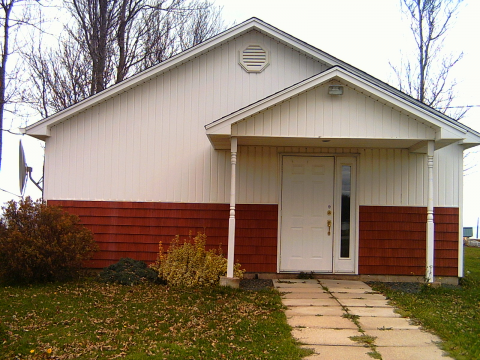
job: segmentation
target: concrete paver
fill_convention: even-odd
[[[301,298],[303,299],[283,299],[282,301],[284,305],[289,306],[337,306],[338,302],[334,299],[330,298],[326,299]]]
[[[308,328],[319,328],[342,329],[353,329],[357,330],[357,326],[350,320],[337,315],[338,316],[318,316],[312,315],[308,316],[302,315],[287,317],[287,321],[289,325],[293,327],[297,327],[302,326]]]
[[[294,292],[299,293],[327,293],[320,287],[312,287],[314,286],[306,287],[298,287],[298,286],[294,288],[282,287],[277,287],[278,290],[282,293]]]
[[[358,288],[346,288],[338,287],[334,287],[332,288],[328,288],[329,291],[333,293],[347,294],[350,293],[359,294],[374,293],[371,289],[362,287]]]
[[[360,281],[354,280],[346,280],[326,279],[320,279],[316,280],[314,279],[310,279],[321,283],[322,285],[326,286],[330,286],[334,285],[346,287],[366,287],[370,288],[368,285]]]
[[[370,308],[374,307],[376,308],[385,307],[389,308],[390,306],[387,301],[388,300],[378,300],[356,299],[338,299],[341,304],[348,307],[365,307]]]
[[[445,355],[443,351],[433,344],[429,346],[415,347],[378,347],[377,350],[382,356],[382,360],[427,360],[447,360],[451,358]]]
[[[385,296],[381,294],[371,294],[359,293],[355,293],[347,292],[349,293],[341,292],[335,292],[335,297],[340,300],[341,299],[354,299],[375,300],[386,300]]]
[[[336,316],[340,317],[345,313],[339,304],[338,306],[329,306],[323,307],[315,306],[317,307],[311,306],[303,306],[291,307],[285,311],[287,318],[291,316],[302,315],[311,315],[330,316]]]
[[[413,329],[409,330],[389,330],[385,331],[381,330],[366,330],[365,333],[369,335],[374,336],[377,338],[375,342],[376,346],[394,346],[398,347],[419,346],[431,345],[437,343],[441,341],[438,337],[434,335],[418,329]]]
[[[323,292],[287,292],[282,294],[282,298],[287,299],[332,299],[332,297],[330,294]]]
[[[382,329],[386,331],[395,329],[399,330],[418,329],[418,326],[411,324],[409,320],[404,318],[396,317],[398,318],[388,317],[372,317],[362,316],[359,320],[360,326],[361,324],[362,329],[367,330],[380,330]]]
[[[386,317],[400,317],[400,315],[395,312],[393,308],[389,308],[385,307],[379,308],[357,307],[353,307],[348,309],[350,314],[361,316]]]
[[[363,347],[353,346],[305,346],[314,350],[316,354],[306,357],[305,360],[330,360],[334,359],[349,360],[373,360],[367,353],[371,350]]]
[[[329,282],[321,281],[322,286],[328,288],[330,291],[334,289],[343,289],[347,290],[356,289],[362,289],[366,291],[372,291],[370,287],[364,283],[362,282],[357,281],[357,282],[353,281],[339,282],[340,281],[334,282]]]
[[[350,339],[350,337],[356,336],[360,335],[357,329],[325,329],[303,328],[293,328],[292,335],[301,342],[305,344],[312,345],[332,345],[359,346],[363,345]]]
[[[436,336],[421,330],[407,319],[401,318],[388,303],[383,295],[373,292],[368,285],[360,281],[340,280],[312,280],[293,279],[284,281],[274,281],[274,286],[282,293],[282,302],[289,308],[285,311],[288,323],[292,326],[292,335],[307,347],[314,349],[315,353],[305,359],[310,360],[369,360],[373,359],[367,354],[373,350],[360,342],[353,341],[350,337],[365,335],[369,335],[375,338],[374,343],[377,352],[381,355],[383,360],[446,360],[451,358],[445,356],[436,344],[441,340]],[[358,323],[360,328],[352,321],[346,317],[347,313],[351,315],[358,315]],[[328,288],[328,292],[324,291],[324,287]]]

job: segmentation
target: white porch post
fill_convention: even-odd
[[[229,220],[228,241],[227,278],[234,278],[234,258],[235,236],[235,211],[236,189],[236,167],[237,145],[237,138],[232,136],[231,141],[231,178],[230,201],[230,211]]]
[[[427,216],[426,239],[427,244],[426,249],[426,278],[430,282],[434,282],[434,209],[433,200],[434,194],[433,177],[434,155],[434,141],[428,141],[427,162],[428,174],[427,205]]]

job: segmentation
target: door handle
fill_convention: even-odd
[[[331,220],[327,220],[328,231],[328,235],[331,235],[331,230],[332,222]]]

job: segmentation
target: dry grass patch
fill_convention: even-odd
[[[465,269],[466,275],[461,282],[462,286],[457,287],[445,286],[434,288],[424,285],[417,294],[399,290],[393,290],[382,284],[377,284],[374,290],[379,290],[389,297],[395,306],[400,308],[399,313],[405,316],[412,317],[414,322],[435,333],[443,340],[442,347],[453,357],[458,360],[480,359],[480,248],[465,248]]]
[[[0,359],[75,359],[112,359],[116,358],[137,359],[151,358],[160,359],[300,359],[308,351],[300,348],[291,336],[285,317],[278,292],[274,291],[252,292],[227,288],[179,289],[146,283],[135,286],[108,285],[89,280],[58,285],[52,284],[23,287],[0,287]]]

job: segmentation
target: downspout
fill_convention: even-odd
[[[235,236],[235,220],[236,180],[236,167],[237,145],[237,138],[232,136],[231,141],[231,176],[230,199],[230,214],[229,219],[228,242],[227,272],[227,278],[234,278],[234,258]]]
[[[434,164],[434,157],[435,145],[434,141],[428,141],[427,159],[428,177],[427,202],[427,213],[426,236],[426,240],[427,244],[426,249],[426,272],[425,277],[427,282],[434,282],[434,207],[433,203],[434,193],[433,168]]]

